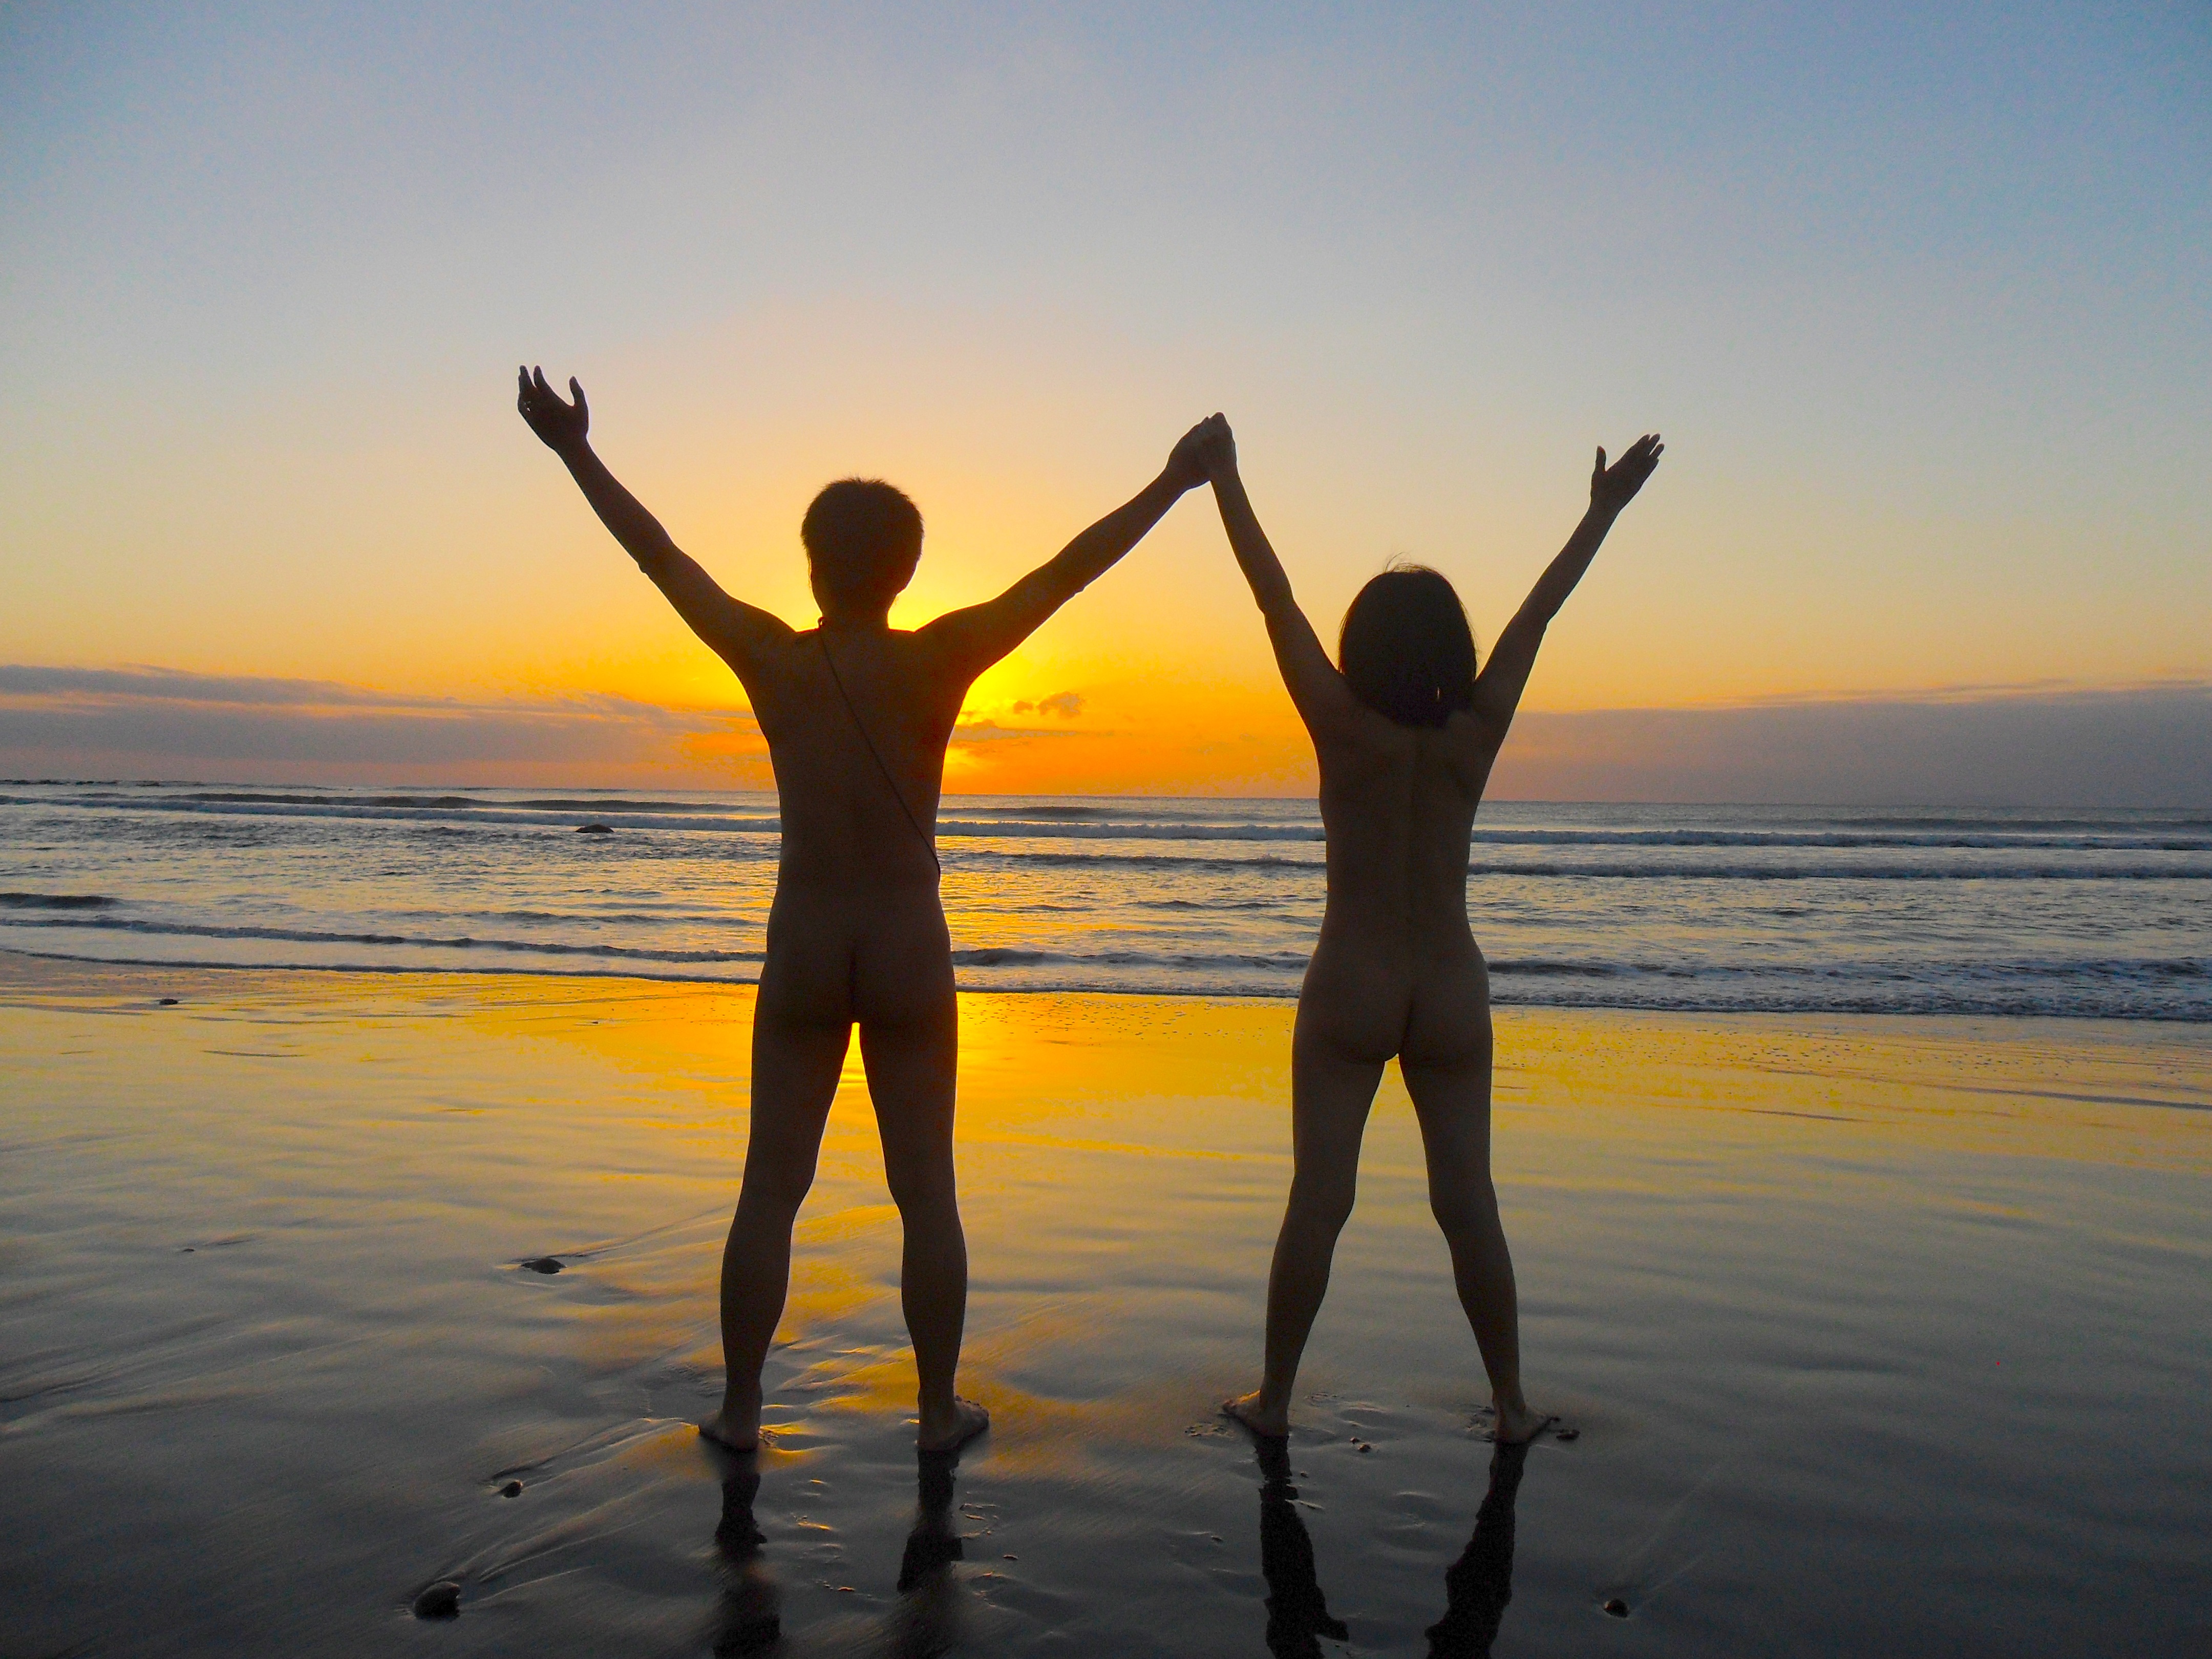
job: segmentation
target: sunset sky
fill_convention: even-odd
[[[815,488],[854,471],[905,486],[929,522],[924,564],[895,623],[988,596],[1143,483],[1191,421],[1225,410],[1259,509],[1325,637],[1360,581],[1396,556],[1443,568],[1486,644],[1581,512],[1592,448],[1663,430],[1668,459],[1556,626],[1529,691],[1528,746],[1500,775],[1523,793],[1646,794],[1802,789],[1808,704],[1836,745],[1938,743],[1924,786],[1872,769],[1865,791],[1942,787],[1942,732],[2015,733],[1984,793],[2201,794],[2212,728],[2212,24],[2206,8],[1547,8],[127,7],[27,4],[0,14],[0,767],[15,774],[765,783],[738,689],[622,556],[512,409],[518,362],[584,380],[601,455],[731,590],[811,623],[796,527]],[[1194,495],[1133,556],[979,684],[946,780],[954,789],[1275,793],[1308,787],[1311,767],[1207,498]],[[2126,785],[2051,753],[2093,729],[2141,761]]]

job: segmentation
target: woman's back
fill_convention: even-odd
[[[1489,752],[1474,715],[1457,712],[1442,726],[1407,726],[1363,706],[1316,744],[1321,774],[1320,807],[1327,840],[1328,898],[1322,939],[1410,955],[1414,959],[1470,945],[1465,894],[1471,824],[1487,776]]]
[[[1472,820],[1549,623],[1596,551],[1614,517],[1657,465],[1658,439],[1643,438],[1609,470],[1600,449],[1588,514],[1498,639],[1479,675],[1472,634],[1449,581],[1431,569],[1390,569],[1370,581],[1346,615],[1339,666],[1321,646],[1257,520],[1237,471],[1233,443],[1224,432],[1206,460],[1231,545],[1264,617],[1285,685],[1316,748],[1329,890],[1323,925],[1301,998],[1300,1035],[1368,1064],[1397,1054],[1457,1053],[1466,1028],[1487,1025],[1487,977],[1468,921],[1465,891]]]

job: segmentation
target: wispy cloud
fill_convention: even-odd
[[[1073,720],[1080,714],[1085,702],[1083,695],[1072,690],[1047,696],[1035,702],[1021,701],[1012,704],[1012,712],[1018,714],[1034,713],[1057,715],[1062,719]]]
[[[329,681],[243,676],[217,676],[150,666],[103,669],[0,664],[0,701],[12,706],[33,699],[60,703],[102,704],[158,702],[246,706],[419,708],[454,707],[454,700],[383,693]]]
[[[1001,726],[994,719],[965,720],[954,726],[950,740],[953,744],[969,744],[1035,738],[1060,739],[1073,736],[1093,737],[1109,735],[1088,732],[1062,731],[1043,727]]]
[[[1958,686],[1906,697],[1767,701],[1738,707],[1522,714],[1495,771],[1492,793],[1498,798],[1743,803],[2212,805],[2212,684],[2184,682],[2099,690]]]
[[[1072,736],[1109,738],[1118,734],[1092,731],[1073,732],[1038,726],[1005,725],[975,709],[964,709],[949,739],[956,746],[1008,743],[1030,738],[1060,738]],[[1005,712],[1013,716],[1054,716],[1064,721],[1073,721],[1081,714],[1086,701],[1082,694],[1073,690],[1064,690],[1034,700],[1023,699],[1006,706]]]
[[[687,770],[727,783],[762,748],[751,715],[727,709],[673,709],[605,694],[471,700],[390,693],[328,681],[200,674],[154,667],[92,669],[0,664],[0,769],[21,775],[110,774],[271,778],[406,777],[483,781]]]

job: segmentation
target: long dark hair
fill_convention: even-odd
[[[1364,703],[1402,726],[1442,726],[1454,712],[1473,707],[1477,651],[1464,611],[1449,581],[1437,571],[1416,565],[1389,568],[1365,584],[1346,612],[1340,641],[1340,667],[1352,690]]]

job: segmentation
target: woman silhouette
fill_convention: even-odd
[[[1430,569],[1389,569],[1370,582],[1346,611],[1337,665],[1331,665],[1255,517],[1237,472],[1233,437],[1224,425],[1200,446],[1231,543],[1265,618],[1283,679],[1316,746],[1327,848],[1327,909],[1299,999],[1293,1049],[1294,1177],[1271,1269],[1262,1385],[1224,1407],[1261,1435],[1285,1436],[1297,1367],[1327,1287],[1335,1241],[1352,1207],[1363,1129],[1385,1063],[1396,1057],[1423,1135],[1432,1211],[1448,1241],[1456,1286],[1488,1373],[1500,1443],[1526,1442],[1547,1423],[1522,1396],[1515,1278],[1489,1170],[1492,1038],[1486,967],[1468,926],[1466,890],[1472,821],[1550,621],[1577,584],[1616,517],[1653,472],[1663,448],[1656,434],[1642,437],[1610,468],[1599,448],[1586,516],[1504,631],[1480,675],[1467,619],[1448,580]]]

